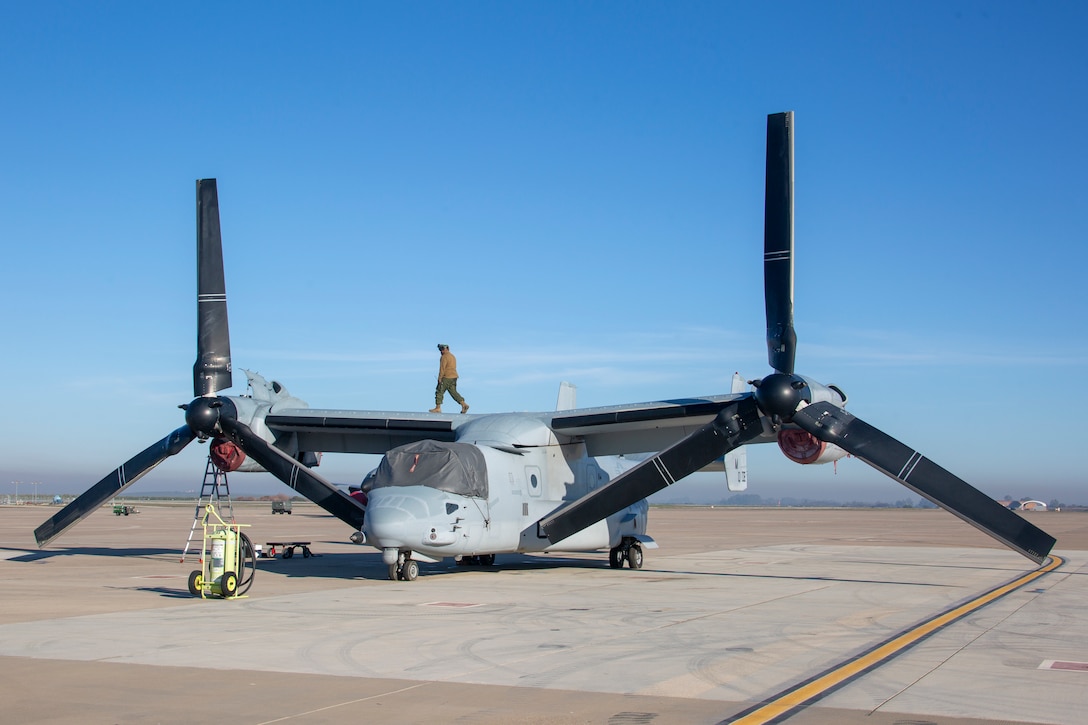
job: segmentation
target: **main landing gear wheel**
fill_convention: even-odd
[[[626,558],[631,569],[641,569],[643,565],[643,552],[640,545],[634,544],[629,547]]]
[[[622,547],[616,547],[609,550],[609,564],[611,568],[622,568],[625,556],[625,554]]]

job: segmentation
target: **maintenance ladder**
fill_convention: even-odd
[[[198,528],[202,528],[202,524],[207,503],[214,503],[224,520],[231,523],[235,522],[227,475],[217,467],[209,455],[202,487],[196,506],[193,523],[185,547],[181,556],[181,562],[183,563],[192,543],[194,535]]]

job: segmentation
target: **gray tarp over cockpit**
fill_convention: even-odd
[[[388,450],[375,473],[372,488],[395,486],[425,486],[456,494],[487,499],[488,489],[485,458],[476,446],[463,443],[450,443],[431,440],[423,440]]]

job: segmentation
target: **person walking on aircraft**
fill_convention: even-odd
[[[449,392],[450,396],[461,405],[461,414],[467,413],[469,406],[457,390],[458,373],[456,367],[456,358],[449,350],[449,346],[445,344],[437,344],[440,355],[440,364],[438,376],[438,382],[435,393],[436,406],[428,412],[435,413],[441,413],[441,407],[445,392]]]

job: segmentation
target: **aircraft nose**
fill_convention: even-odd
[[[387,507],[378,507],[371,505],[366,512],[365,529],[370,538],[387,546],[389,545],[405,543],[405,536],[408,523],[412,517],[403,509]]]

